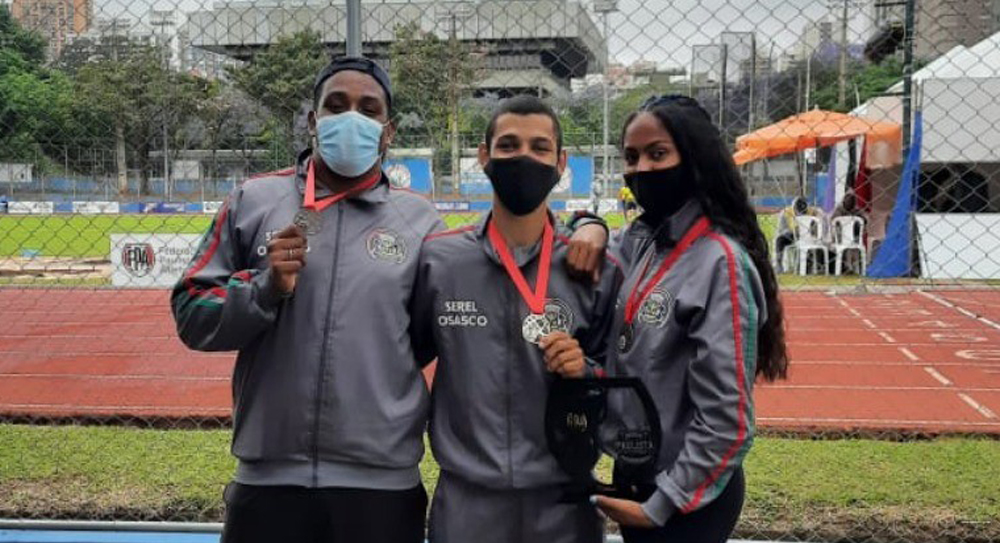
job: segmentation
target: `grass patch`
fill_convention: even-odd
[[[89,276],[83,276],[77,277],[21,277],[17,276],[9,277],[0,276],[0,287],[39,288],[51,289],[56,288],[95,288],[111,286],[111,282],[109,278]]]
[[[0,256],[23,256],[26,251],[37,256],[51,256],[82,258],[87,257],[108,258],[110,250],[110,235],[116,233],[202,233],[208,229],[212,218],[207,215],[51,215],[47,216],[0,216]]]
[[[864,440],[818,441],[760,437],[747,461],[748,497],[738,533],[743,537],[780,537],[813,540],[843,540],[935,542],[950,541],[996,541],[1000,534],[1000,441],[955,438],[904,443]],[[85,518],[89,519],[218,521],[222,515],[221,493],[236,464],[228,454],[230,434],[228,430],[156,430],[110,427],[30,426],[0,424],[0,518]],[[438,466],[428,457],[421,466],[425,483],[431,491],[438,477]]]
[[[49,257],[108,258],[110,250],[110,235],[119,233],[200,234],[207,231],[212,221],[211,215],[70,215],[22,216],[0,215],[0,257],[13,257],[33,255]],[[445,221],[449,228],[470,224],[479,218],[477,214],[445,214]]]
[[[0,215],[0,257],[35,255],[48,257],[107,258],[110,250],[110,235],[121,233],[199,234],[207,231],[213,218],[209,215],[58,215],[34,216]],[[479,213],[451,213],[442,215],[448,228],[453,228],[473,223],[479,219]],[[610,213],[605,218],[611,228],[619,228],[625,223],[622,213]],[[767,225],[775,222],[771,216],[761,216],[761,223],[765,230],[773,232],[773,228]]]

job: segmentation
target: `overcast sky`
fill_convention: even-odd
[[[612,59],[627,65],[639,59],[654,60],[663,67],[689,67],[691,59],[691,46],[716,42],[722,31],[756,31],[760,48],[766,54],[773,42],[775,55],[795,45],[808,22],[821,20],[831,12],[827,0],[619,0],[619,11],[609,16]],[[177,9],[187,12],[210,7],[214,0],[95,0],[95,15],[100,16],[117,16],[126,14],[133,18],[143,18],[152,9]],[[868,8],[870,1],[848,0],[852,2],[849,35],[850,42],[860,42],[867,39],[870,29]],[[282,0],[281,4],[327,3],[321,0]],[[595,21],[601,29],[600,18],[595,15]],[[842,6],[841,0],[828,0]],[[584,4],[590,5],[590,0],[584,0]]]

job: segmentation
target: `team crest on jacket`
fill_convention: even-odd
[[[673,303],[673,297],[670,292],[661,288],[653,290],[643,302],[635,318],[642,324],[659,328],[665,325],[671,314]]]
[[[380,228],[372,231],[368,236],[366,242],[367,251],[370,257],[376,260],[380,260],[398,264],[405,261],[407,254],[407,249],[405,241],[397,232],[388,229]]]

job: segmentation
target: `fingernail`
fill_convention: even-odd
[[[593,505],[597,505],[598,501],[598,499],[596,495],[593,495],[589,497],[589,502]]]

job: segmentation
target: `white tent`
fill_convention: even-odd
[[[924,114],[924,130],[923,163],[967,162],[982,163],[1000,162],[1000,32],[971,47],[957,46],[913,74],[914,92],[913,111],[922,110]],[[873,98],[856,108],[852,113],[866,118],[902,123],[902,101],[899,95],[904,88],[901,80],[886,91],[886,95]]]
[[[923,115],[922,167],[924,171],[954,172],[954,165],[972,168],[987,180],[988,194],[1000,194],[1000,32],[970,47],[957,46],[913,74],[913,112],[921,111]],[[971,279],[998,278],[1000,268],[987,256],[1000,248],[991,232],[1000,227],[1000,214],[976,212],[918,213],[916,217],[924,276],[942,279]],[[902,81],[887,89],[885,96],[876,97],[856,108],[854,114],[875,120],[902,121]],[[875,197],[870,236],[879,237],[894,203],[898,177],[885,174],[872,177]],[[966,182],[957,173],[946,180],[938,181],[940,190],[949,190]]]

